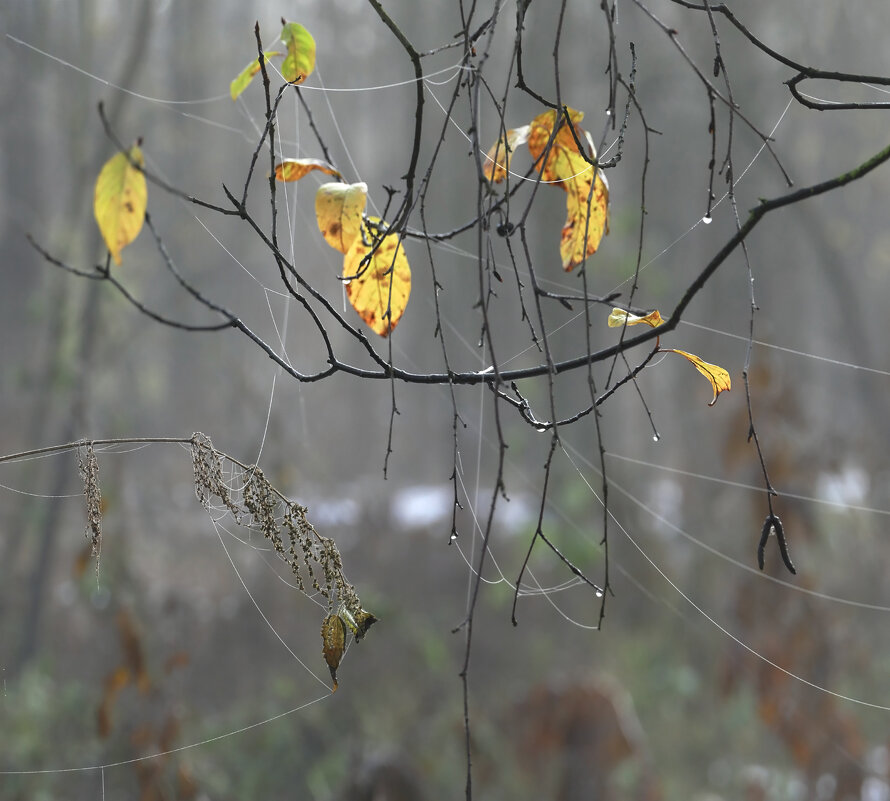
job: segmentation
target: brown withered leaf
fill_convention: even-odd
[[[336,672],[342,658],[345,649],[346,635],[346,628],[340,617],[335,614],[330,614],[324,619],[321,629],[321,634],[323,642],[323,653],[325,660],[328,665],[333,683],[332,692],[336,691],[338,687]]]

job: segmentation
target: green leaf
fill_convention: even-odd
[[[230,95],[233,101],[243,92],[260,69],[259,59],[257,58],[248,64],[230,84]],[[281,55],[280,51],[266,51],[263,53],[264,61],[268,61],[271,57]]]
[[[316,54],[316,43],[311,34],[301,24],[291,22],[284,24],[281,34],[281,41],[287,46],[287,55],[281,69],[284,79],[290,83],[301,84],[314,70]]]

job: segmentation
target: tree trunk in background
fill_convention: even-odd
[[[47,422],[57,413],[62,415],[62,428],[58,441],[71,441],[89,430],[90,375],[101,318],[101,290],[93,285],[84,285],[85,305],[80,319],[67,332],[59,326],[40,386],[54,386],[59,371],[65,370],[64,352],[71,347],[70,336],[76,339],[76,364],[71,392],[64,400],[54,393],[42,393],[43,398],[28,426],[31,431],[43,430]],[[47,514],[38,519],[38,547],[26,581],[27,595],[18,653],[12,667],[14,673],[26,664],[37,652],[48,594],[47,589],[59,527],[61,504],[57,501],[50,504]],[[70,160],[80,168],[74,172],[67,219],[80,219],[79,230],[90,232],[84,238],[81,252],[69,256],[73,264],[92,263],[103,248],[97,227],[88,218],[92,207],[83,205],[82,188],[92,184],[90,172],[102,161],[100,154],[108,149],[107,139],[93,139],[90,158],[79,158],[72,152]],[[114,82],[122,86],[130,86],[143,62],[151,29],[151,0],[142,0],[132,39],[125,50],[126,57]],[[94,62],[95,0],[81,0],[79,16],[82,64]],[[69,460],[62,458],[54,460],[49,494],[59,496],[69,485],[73,467]],[[117,127],[127,103],[128,95],[119,91],[107,102],[107,116],[113,130]],[[81,137],[68,137],[72,151],[89,140]],[[68,307],[77,305],[78,297],[66,291],[63,299]],[[79,103],[71,111],[76,118],[86,103]],[[78,126],[75,118],[72,131]]]

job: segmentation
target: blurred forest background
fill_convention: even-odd
[[[189,452],[173,444],[99,452],[105,536],[99,573],[85,556],[82,484],[73,453],[0,465],[0,799],[442,799],[464,793],[461,624],[479,541],[472,514],[486,515],[496,454],[490,392],[478,387],[458,390],[464,508],[458,541],[450,547],[452,410],[448,388],[398,385],[393,451],[384,481],[391,386],[342,376],[301,387],[235,332],[191,334],[158,326],[110,289],[54,269],[28,245],[27,232],[62,260],[85,270],[105,257],[92,215],[92,182],[113,151],[95,111],[102,99],[123,142],[143,137],[149,167],[186,192],[224,204],[222,182],[239,194],[265,113],[259,83],[233,103],[228,83],[255,54],[254,20],[271,48],[282,16],[305,24],[318,42],[318,69],[302,91],[346,181],[364,180],[380,206],[408,164],[414,112],[411,64],[365,0],[312,2],[4,0],[0,13],[0,323],[0,454],[91,437],[209,435],[218,448],[262,469],[341,548],[348,577],[380,622],[345,658],[333,696],[285,649],[252,603],[194,493]],[[890,592],[888,432],[890,353],[885,305],[890,294],[889,168],[846,188],[770,215],[748,240],[758,304],[752,372],[753,411],[799,575],[787,574],[771,544],[764,574],[756,571],[755,551],[766,506],[741,382],[750,307],[747,267],[737,251],[665,342],[728,368],[735,386],[709,409],[709,389],[687,363],[667,357],[638,380],[661,437],[657,443],[632,386],[603,406],[612,511],[619,524],[609,534],[612,586],[603,630],[595,631],[600,603],[584,585],[520,598],[517,628],[510,625],[511,587],[533,534],[548,440],[504,410],[507,503],[497,519],[478,612],[470,678],[475,791],[486,799],[890,799]],[[704,225],[710,148],[706,94],[668,38],[631,2],[619,2],[616,32],[625,76],[630,40],[637,50],[637,96],[652,134],[639,305],[666,311],[735,228],[728,201]],[[240,220],[215,216],[149,186],[149,211],[173,258],[190,280],[300,362],[318,340],[299,309],[280,294],[277,266]],[[799,187],[851,169],[886,144],[886,117],[879,112],[815,112],[793,104],[784,81],[793,75],[720,22],[724,58],[738,103],[760,130],[774,131],[774,149]],[[809,66],[890,75],[886,0],[751,2],[735,12],[766,43]],[[595,433],[585,426],[564,431],[544,520],[550,538],[595,580],[604,567]],[[285,582],[289,575],[257,536],[225,545],[267,621],[308,668],[327,679],[318,630],[324,612]],[[561,46],[561,92],[597,140],[606,128],[608,31],[597,3],[568,2]],[[632,114],[621,163],[611,172],[611,232],[587,267],[592,292],[627,291],[637,251],[643,147],[639,118]],[[474,232],[433,249],[454,369],[481,369],[474,237]],[[476,192],[476,170],[464,136],[469,109],[460,101],[425,208],[431,230],[445,231],[469,219]],[[433,288],[424,244],[407,242],[415,277],[410,304],[392,340],[395,361],[416,370],[443,370],[432,317]],[[169,279],[146,231],[126,252],[119,276],[146,305],[184,322],[216,322]],[[337,301],[339,257],[317,236],[311,179],[289,186],[284,237],[302,270]],[[780,172],[754,135],[736,123],[735,154],[740,213],[786,190]],[[388,0],[386,9],[422,51],[447,43],[461,27],[458,2]],[[551,290],[580,291],[579,278],[560,270],[556,249],[564,200],[554,192],[537,201],[530,245]],[[552,96],[556,5],[538,0],[527,11],[525,76],[543,95]],[[425,59],[427,129],[421,166],[440,136],[460,54],[451,48]],[[709,74],[714,48],[706,15],[660,0],[650,6]],[[497,318],[510,367],[535,364],[508,265]],[[278,119],[284,155],[320,156],[303,111],[288,95]],[[486,70],[497,94],[503,90],[514,34],[514,3],[507,3]],[[545,548],[537,548],[530,567],[541,588],[557,588],[573,576]],[[585,330],[577,311],[554,316],[554,348],[571,353]],[[507,127],[525,124],[542,108],[516,90],[507,108]],[[585,375],[557,382],[562,412],[584,405]],[[603,307],[594,307],[594,348],[614,341]],[[116,669],[139,664],[143,682],[114,690]],[[494,109],[482,108],[483,143],[499,134]],[[856,99],[881,99],[874,90],[854,85]],[[133,759],[202,742],[156,760]],[[531,399],[547,408],[543,384]]]

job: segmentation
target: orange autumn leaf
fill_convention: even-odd
[[[561,114],[563,121],[561,127],[555,136],[546,160],[539,167],[544,182],[560,184],[565,190],[565,184],[581,174],[591,171],[591,167],[581,156],[576,142],[571,130]],[[551,109],[535,117],[530,124],[528,136],[528,148],[533,159],[537,162],[542,156],[552,135],[557,116],[556,111]],[[583,112],[569,108],[569,118],[580,140],[585,139],[585,133],[579,124],[584,116]]]
[[[512,157],[517,147],[527,141],[530,128],[529,124],[519,128],[506,130],[506,139],[503,134],[487,153],[483,167],[483,176],[491,183],[499,183],[506,177]]]
[[[587,141],[588,158],[595,159],[596,153],[589,136],[578,124],[583,118],[583,112],[568,108],[568,113],[578,141],[564,120],[547,151],[557,118],[556,110],[549,110],[539,115],[531,122],[528,137],[528,146],[532,158],[539,162],[542,181],[561,187],[567,194],[567,219],[561,234],[560,251],[564,270],[570,271],[596,251],[602,238],[608,231],[608,185],[601,170],[597,170],[594,182],[594,168],[582,154],[577,143]]]
[[[137,238],[143,224],[147,202],[147,188],[144,173],[133,164],[143,167],[144,161],[141,149],[137,143],[126,153],[120,152],[107,161],[100,171],[94,189],[94,215],[103,238],[117,266],[121,264],[121,250]]]
[[[311,158],[304,158],[300,159],[284,159],[275,166],[275,176],[278,181],[289,182],[299,180],[312,171],[316,170],[337,177],[341,177],[339,171],[325,160]]]
[[[342,253],[346,254],[360,233],[362,225],[362,217],[367,197],[367,185],[363,183],[349,184],[332,182],[324,184],[316,191],[315,208],[319,229],[329,245]]]
[[[387,225],[377,218],[371,217],[362,226],[362,233],[356,237],[344,258],[342,278],[347,282],[346,291],[349,301],[365,322],[379,335],[385,337],[396,327],[407,305],[411,286],[411,271],[397,233],[385,233]],[[375,235],[384,237],[375,250]]]
[[[681,350],[673,349],[664,349],[668,352],[676,353],[684,357],[692,363],[700,373],[706,377],[711,384],[714,392],[713,398],[708,405],[712,406],[715,404],[720,393],[731,389],[731,381],[729,373],[722,367],[705,362],[693,354]]]
[[[646,324],[654,328],[661,325],[665,322],[657,309],[644,316],[639,316],[618,308],[613,308],[608,318],[608,327],[620,327],[641,324]]]

